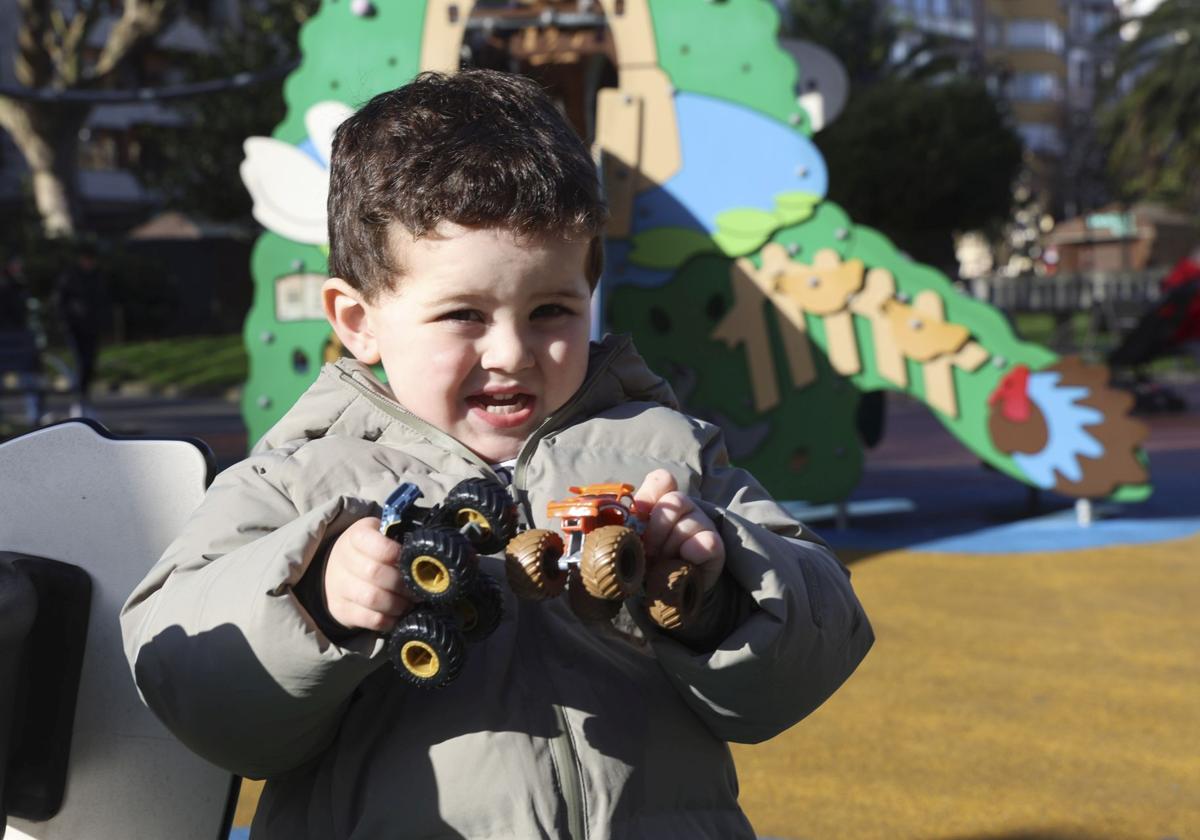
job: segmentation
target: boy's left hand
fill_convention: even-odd
[[[640,509],[649,512],[649,519],[642,539],[648,559],[678,557],[696,566],[704,591],[708,591],[718,580],[724,567],[725,557],[724,545],[711,519],[686,495],[678,491],[674,477],[664,468],[649,473],[634,494],[634,499]]]

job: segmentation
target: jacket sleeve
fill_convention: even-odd
[[[243,776],[262,778],[291,770],[320,752],[332,740],[343,708],[360,682],[383,662],[382,642],[376,634],[362,633],[337,646],[324,636],[291,591],[323,544],[361,517],[379,512],[371,503],[348,497],[334,498],[312,510],[298,511],[286,492],[289,464],[285,453],[268,453],[250,458],[218,476],[183,531],[128,599],[120,614],[125,650],[143,701],[184,744],[213,763]]]
[[[875,637],[850,583],[850,574],[824,542],[786,513],[746,471],[730,467],[719,431],[708,427],[711,435],[705,448],[698,502],[716,523],[726,549],[726,574],[754,600],[741,622],[710,652],[697,652],[642,622],[662,667],[690,706],[720,739],[753,744],[771,738],[813,712],[848,678],[867,653]]]

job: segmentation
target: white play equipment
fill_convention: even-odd
[[[0,814],[0,835],[7,840],[124,840],[135,837],[180,840],[222,840],[229,836],[235,778],[185,750],[140,701],[122,647],[118,613],[122,604],[199,503],[212,473],[212,457],[200,443],[182,440],[120,439],[89,421],[70,421],[39,429],[0,445],[0,801],[6,805],[6,822]]]

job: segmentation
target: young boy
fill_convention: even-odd
[[[127,649],[143,698],[186,745],[244,777],[269,779],[252,828],[254,838],[752,838],[754,833],[737,805],[737,782],[726,741],[764,741],[811,712],[850,675],[874,638],[843,570],[826,546],[786,514],[748,474],[729,465],[718,429],[679,412],[669,386],[646,368],[625,337],[589,346],[589,300],[601,270],[600,234],[606,215],[588,151],[543,92],[527,79],[476,70],[448,77],[431,73],[372,100],[338,129],[333,148],[329,205],[331,278],[323,288],[324,310],[354,359],[331,365],[245,461],[220,475],[183,533],[130,598],[122,615]],[[529,524],[547,527],[546,505],[573,484],[630,480],[651,517],[644,541],[650,562],[679,557],[698,566],[705,593],[700,625],[672,634],[655,628],[636,604],[628,608],[634,634],[578,620],[563,598],[528,603],[506,592],[502,625],[485,642],[471,647],[460,678],[440,690],[415,689],[387,664],[382,636],[410,606],[395,565],[399,546],[379,534],[379,502],[402,481],[415,482],[432,503],[464,477],[510,475],[510,490]],[[480,571],[503,578],[503,560],[483,556]],[[385,387],[369,371],[379,361],[388,375]]]

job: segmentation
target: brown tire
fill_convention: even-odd
[[[699,576],[693,565],[681,559],[657,562],[646,576],[646,607],[651,619],[660,627],[670,630],[682,629],[693,622],[699,613],[703,598]]]
[[[618,600],[608,600],[597,598],[588,592],[582,581],[578,567],[574,566],[570,569],[567,590],[567,597],[569,606],[577,617],[583,622],[611,621],[621,609],[622,602]]]
[[[557,567],[564,550],[563,539],[556,532],[543,529],[531,529],[518,535],[508,542],[505,552],[506,573],[511,588],[518,597],[528,600],[542,600],[558,596],[567,584],[567,573]]]
[[[618,525],[600,527],[586,535],[581,555],[580,568],[581,577],[586,590],[595,597],[607,600],[622,600],[638,592],[641,588],[645,572],[645,556],[640,537],[633,529]]]

